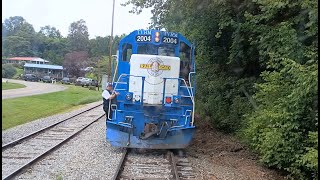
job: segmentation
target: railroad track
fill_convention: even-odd
[[[161,180],[173,180],[171,179],[180,180],[184,180],[197,179],[193,171],[191,164],[186,157],[182,157],[175,155],[172,151],[166,150],[147,150],[147,152],[139,153],[134,152],[129,149],[125,149],[119,165],[118,166],[116,173],[113,178],[113,180]]]
[[[70,117],[52,125],[39,130],[28,135],[11,142],[2,146],[2,179],[10,179],[14,177],[30,166],[34,163],[43,158],[60,146],[82,131],[101,118],[105,115],[94,111],[97,107],[101,106],[101,104],[93,107]]]

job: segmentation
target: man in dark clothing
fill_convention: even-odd
[[[111,83],[107,83],[106,89],[104,90],[102,94],[103,100],[103,110],[104,110],[106,114],[107,120],[110,120],[112,117],[112,112],[110,106],[110,102],[112,103],[113,99],[114,101],[116,97],[119,93],[118,93],[114,91],[113,90],[112,84]]]

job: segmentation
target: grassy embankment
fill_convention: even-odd
[[[76,108],[84,104],[94,102],[102,99],[100,91],[93,91],[86,88],[80,87],[76,87],[72,85],[69,85],[67,90],[63,91],[39,95],[10,99],[2,100],[2,130],[3,130],[22,124],[41,118],[64,112],[66,112]]]
[[[15,89],[27,87],[25,85],[17,83],[11,83],[7,82],[9,83],[3,82],[2,83],[2,90]]]

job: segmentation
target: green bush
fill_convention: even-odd
[[[15,75],[17,71],[16,72],[16,68],[15,68],[10,64],[4,64],[2,67],[2,77],[5,78],[11,78]]]
[[[243,119],[243,115],[253,110],[253,106],[245,95],[244,91],[249,94],[253,94],[252,89],[253,83],[256,81],[254,77],[248,78],[243,78],[239,79],[234,76],[227,75],[226,72],[221,71],[219,65],[213,65],[209,68],[212,70],[205,73],[199,74],[198,81],[197,94],[198,94],[197,98],[201,103],[202,114],[205,114],[211,117],[212,124],[219,129],[225,132],[232,133],[240,129],[242,124]]]
[[[15,64],[11,64],[15,67],[21,69],[23,69],[24,65],[25,64],[21,64],[13,63]]]
[[[318,135],[317,129],[318,119],[318,110],[317,63],[314,63],[302,65],[289,59],[281,59],[271,63],[276,66],[270,65],[274,70],[270,72],[265,72],[261,74],[265,82],[255,85],[257,91],[254,97],[259,105],[257,110],[246,115],[245,121],[247,125],[243,133],[249,143],[261,156],[261,161],[270,167],[275,167],[289,172],[291,177],[295,179],[318,179],[318,143],[317,139]]]

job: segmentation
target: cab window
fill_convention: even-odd
[[[132,54],[132,45],[128,43],[124,43],[126,44],[123,44],[122,49],[122,60],[125,61],[129,62]]]
[[[191,64],[192,66],[191,59],[191,47],[187,45],[187,44],[181,41],[180,44],[179,56],[180,58],[180,77],[186,79],[184,80],[188,80],[188,77],[191,70]]]
[[[165,45],[159,46],[151,44],[145,44],[143,45],[139,45],[137,51],[138,54],[158,55],[165,56],[170,56],[174,57],[175,55],[175,51],[174,46],[163,46]]]

